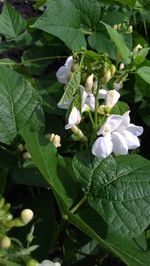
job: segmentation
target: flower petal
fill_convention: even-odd
[[[128,146],[126,140],[124,136],[118,132],[114,132],[113,134],[112,132],[112,138],[113,148],[113,152],[117,155],[123,155],[128,153]]]
[[[86,97],[86,102],[85,103],[90,107],[91,111],[94,111],[95,109],[95,98],[93,94],[89,94],[87,98]]]
[[[138,138],[136,137],[138,136],[136,136],[127,130],[123,130],[121,133],[121,134],[126,140],[126,144],[127,142],[128,149],[135,149],[140,146],[140,143]]]
[[[73,63],[73,57],[71,56],[69,56],[66,61],[65,66],[67,67],[68,71],[72,69],[71,68]]]
[[[65,129],[68,129],[74,126],[75,125],[79,124],[81,120],[81,116],[79,110],[75,107],[74,106],[70,114],[68,119],[68,123],[65,127]]]
[[[100,89],[99,92],[98,99],[105,99],[108,92],[108,90],[106,89]]]
[[[92,154],[101,158],[105,158],[109,156],[111,154],[113,145],[111,140],[111,136],[110,134],[104,137],[101,137],[97,138],[97,139],[94,143],[92,147]]]
[[[128,111],[124,113],[122,117],[123,117],[122,123],[121,123],[117,129],[118,132],[119,130],[119,132],[125,129],[129,126],[130,120],[130,116],[129,115],[130,111]]]
[[[63,84],[67,84],[68,83],[67,76],[69,72],[68,68],[65,66],[61,66],[63,67],[60,67],[56,73],[56,76],[59,82]]]
[[[107,119],[103,126],[101,127],[97,133],[97,135],[99,135],[104,134],[108,132],[111,133],[117,129],[122,122],[123,118],[123,116],[117,115],[110,115]]]
[[[107,93],[105,102],[106,106],[109,106],[111,108],[117,103],[120,97],[120,93],[115,90],[109,90]]]
[[[129,131],[134,135],[136,136],[140,136],[143,132],[143,127],[139,126],[135,126],[134,124],[129,124],[128,128],[126,129]]]

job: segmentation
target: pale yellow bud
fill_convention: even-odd
[[[24,149],[24,146],[21,144],[18,145],[18,149],[21,153]]]
[[[116,23],[114,26],[113,24],[113,29],[116,30],[118,29],[118,25]]]
[[[94,75],[92,73],[86,80],[85,84],[85,88],[86,92],[91,93],[92,93],[93,83],[93,79]]]
[[[75,135],[77,135],[81,140],[86,141],[87,141],[87,138],[86,137],[80,129],[75,125],[71,128],[71,129]]]
[[[100,105],[98,108],[98,110],[97,110],[99,114],[107,116],[109,116],[109,115],[111,108],[108,106],[104,105]]]
[[[133,52],[133,54],[137,53],[139,50],[143,48],[139,43],[138,45],[134,47]]]
[[[114,90],[110,90],[110,92],[109,90],[106,96],[105,105],[110,108],[112,108],[118,101],[120,97],[120,95],[118,91]]]
[[[61,142],[61,139],[59,135],[55,135],[53,132],[51,135],[50,133],[49,139],[54,145],[56,148],[61,147],[60,140]]]
[[[30,209],[24,209],[21,213],[21,219],[24,224],[28,224],[33,218],[34,214],[32,210]]]
[[[131,33],[133,32],[133,28],[131,24],[128,28],[128,32]]]
[[[119,70],[123,70],[125,66],[124,63],[121,63],[119,67]]]
[[[0,239],[0,247],[3,248],[7,249],[8,248],[11,246],[11,241],[9,237],[5,235],[4,237]]]
[[[22,156],[23,156],[24,159],[31,159],[31,156],[29,152],[24,152]]]
[[[116,70],[116,69],[115,65],[112,64],[110,68],[111,76],[113,76],[115,74]]]
[[[67,81],[69,82],[71,79],[73,73],[70,71],[69,72],[67,75]]]
[[[110,70],[107,70],[102,78],[102,82],[105,84],[107,84],[110,80],[112,76],[111,77],[111,73]]]

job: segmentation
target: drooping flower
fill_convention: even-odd
[[[71,56],[69,56],[66,61],[64,65],[60,67],[56,73],[56,76],[59,82],[63,84],[67,84],[68,82],[68,78],[71,71],[71,69],[73,62],[73,57]]]
[[[81,115],[79,110],[75,107],[73,107],[70,113],[68,118],[68,122],[66,126],[65,125],[65,129],[69,129],[73,127],[75,125],[79,124],[81,120]]]
[[[139,136],[143,133],[143,128],[130,123],[129,111],[122,116],[118,115],[110,115],[107,119],[103,126],[101,127],[97,133],[97,135],[100,135],[94,143],[92,149],[92,154],[93,154],[101,158],[105,158],[111,154],[112,152],[117,155],[123,155],[127,154],[129,149],[135,149],[140,146],[140,143],[138,137]]]
[[[109,90],[106,95],[105,103],[106,107],[112,108],[118,101],[120,97],[120,95],[118,91],[114,90]]]

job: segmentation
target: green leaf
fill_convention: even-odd
[[[84,25],[90,29],[93,29],[91,28],[95,27],[99,20],[101,12],[100,5],[97,0],[92,0],[94,1],[88,0],[72,0],[72,2],[77,10],[78,10],[82,24],[83,25]]]
[[[16,38],[26,27],[27,23],[26,22],[22,17],[15,9],[15,8],[10,5],[11,4],[5,3],[1,14],[0,17],[0,33],[4,35],[12,38]]]
[[[125,64],[129,64],[131,61],[131,52],[127,46],[126,45],[122,35],[115,30],[110,26],[102,22],[105,26],[109,35],[110,35],[110,37],[115,44],[117,48],[119,53],[123,60]]]
[[[150,67],[148,67],[144,66],[144,67],[139,68],[136,72],[141,78],[149,84],[150,84]]]
[[[86,153],[87,154],[81,154],[75,157],[73,161],[73,167],[76,176],[86,193],[88,193],[88,200],[90,205],[102,216],[109,226],[119,233],[128,237],[134,237],[138,235],[149,225],[150,217],[150,179],[149,173],[150,169],[150,162],[138,155],[129,155],[116,157],[116,160],[112,157],[102,160],[98,158],[92,158],[92,156]]]
[[[10,69],[5,66],[0,66],[0,96],[1,100],[0,111],[1,114],[0,119],[0,141],[9,145],[11,142],[23,126],[27,123],[35,109],[39,104],[37,93],[28,80],[26,80],[24,76]]]
[[[122,260],[126,265],[133,266],[149,266],[150,254],[150,252],[142,249],[137,244],[134,239],[128,239],[120,235],[116,232],[107,227],[107,226],[100,215],[93,209],[90,207],[86,207],[77,211],[79,212],[75,215],[69,213],[69,218],[70,222],[74,224],[77,227],[84,232],[93,239],[97,240],[100,244],[103,247],[111,252]]]
[[[90,36],[89,36],[88,40],[91,47],[91,48],[95,49],[100,53],[107,53],[110,57],[111,58],[115,60],[116,47],[115,46],[113,42],[109,38],[105,36],[106,35],[100,32],[95,32]]]
[[[66,43],[65,44],[71,49],[74,50],[79,49],[82,47],[86,47],[86,40],[85,42],[84,34],[81,32],[80,19],[79,13],[70,0],[55,0],[49,3],[47,8],[43,15],[38,19],[32,27],[40,29],[53,35],[56,36]]]
[[[111,114],[115,114],[122,115],[127,111],[129,110],[129,108],[128,104],[122,101],[118,101],[116,105],[111,109]]]
[[[74,197],[76,198],[77,192],[75,182],[71,179],[70,174],[69,174],[67,169],[68,167],[66,163],[63,158],[59,157],[58,159],[57,156],[57,152],[53,144],[48,141],[41,133],[29,131],[31,130],[27,127],[23,129],[21,133],[26,143],[28,149],[31,155],[33,163],[35,164],[42,174],[44,179],[47,181],[53,191],[55,196],[58,201],[59,205],[63,210],[68,211],[68,208],[72,205]],[[72,193],[69,192],[72,191]],[[71,164],[69,161],[68,162]]]
[[[75,93],[79,87],[81,78],[81,74],[79,70],[76,71],[72,74],[71,79],[68,84],[62,97],[58,104],[59,105],[60,105],[68,101]]]
[[[148,53],[150,49],[150,48],[144,48],[142,49],[137,53],[133,56],[134,63],[137,65],[142,63],[145,59],[148,54]]]
[[[136,0],[115,0],[115,2],[118,2],[124,4],[122,5],[126,5],[130,7],[134,7],[136,2]]]

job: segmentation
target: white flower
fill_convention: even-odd
[[[91,93],[86,92],[84,87],[81,85],[80,85],[81,101],[81,109],[82,113],[90,108],[91,111],[94,111],[95,109],[95,98],[93,94]]]
[[[65,127],[65,129],[69,129],[73,127],[75,125],[79,124],[81,120],[81,115],[79,111],[76,107],[73,107],[73,108],[70,113],[70,115],[69,113],[68,123]]]
[[[110,115],[107,119],[103,126],[101,127],[97,133],[97,135],[101,135],[94,143],[92,149],[92,153],[97,156],[102,158],[106,158],[108,156],[113,152],[117,155],[122,155],[127,154],[129,149],[135,149],[140,146],[139,138],[138,140],[137,136],[140,136],[143,132],[143,128],[139,126],[135,126],[134,124],[130,124],[130,122],[129,111],[122,116],[118,115]]]
[[[62,103],[58,103],[57,106],[62,109],[69,109],[70,106],[73,100],[73,97],[70,98],[66,101]]]
[[[118,93],[116,90],[109,90],[107,93],[106,97],[105,102],[106,107],[112,108],[118,101],[120,97],[119,91]]]
[[[44,261],[39,264],[39,263],[35,266],[60,266],[62,265],[58,262],[53,262],[49,260],[44,260]]]
[[[73,57],[71,56],[66,60],[66,64],[65,62],[64,66],[61,66],[56,73],[56,76],[59,82],[63,84],[67,84],[68,82],[68,77],[70,73],[73,62]]]
[[[123,82],[122,81],[118,82],[120,83],[114,82],[114,88],[116,91],[120,90],[123,86]]]

